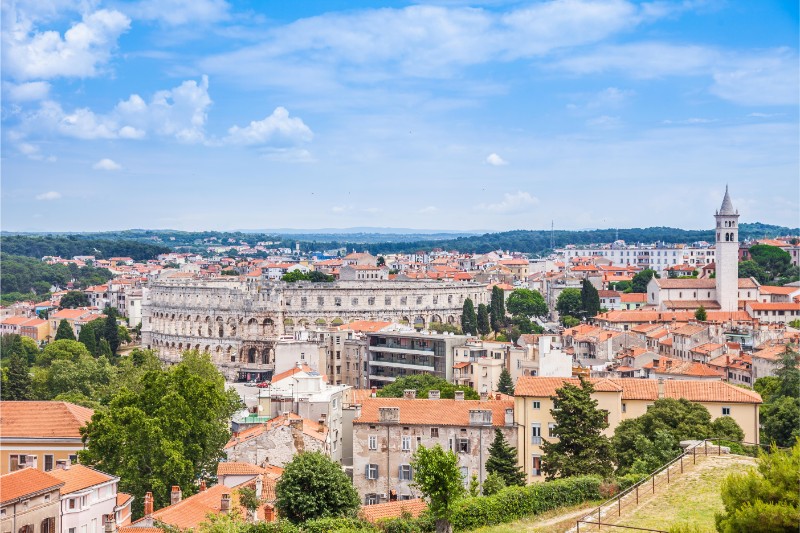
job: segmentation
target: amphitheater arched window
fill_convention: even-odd
[[[400,298],[400,304],[404,306],[407,305],[408,298],[405,296],[404,296]]]
[[[223,320],[221,317],[217,317],[216,321],[217,323],[218,335],[221,339],[224,335],[224,325]]]
[[[258,333],[258,322],[255,318],[251,318],[248,322],[248,334],[253,335],[257,335]]]
[[[256,348],[252,347],[248,349],[247,356],[247,360],[248,364],[255,364],[256,354]]]
[[[421,305],[423,301],[423,297],[422,296],[418,296],[416,299],[416,301],[417,305]]]
[[[384,303],[386,306],[390,306],[392,305],[392,301],[391,297],[387,296],[386,295]]]

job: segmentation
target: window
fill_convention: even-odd
[[[304,307],[307,305],[307,297],[301,297],[301,306]]]
[[[372,493],[370,494],[366,494],[365,499],[365,504],[368,505],[373,505],[378,504],[379,500],[377,494]]]
[[[403,296],[405,297],[401,297],[400,301],[401,305],[407,305],[407,297]]]
[[[468,485],[469,481],[469,471],[468,467],[464,466],[463,466],[459,468],[462,479],[462,483],[463,482],[465,487]]]
[[[541,407],[541,402],[539,401],[533,401],[532,404],[532,408],[536,410],[540,409]]]
[[[78,456],[73,454],[74,455],[69,455],[69,460],[71,464],[78,464]]]
[[[399,466],[399,480],[405,480],[409,481],[412,480],[412,469],[411,465],[407,464],[403,464]]]
[[[730,416],[730,407],[722,407],[722,415],[725,416]]]
[[[625,413],[626,411],[626,403],[622,403],[621,405],[621,409],[622,413]]]
[[[411,449],[411,437],[409,436],[402,436],[401,443],[401,447],[402,451],[410,451]]]
[[[317,299],[318,306],[323,306],[324,304],[324,297],[320,296]]]
[[[470,451],[470,442],[468,438],[461,438],[457,439],[457,451],[460,453],[469,453]]]
[[[56,533],[55,528],[55,517],[45,518],[41,523],[40,528],[40,533]]]
[[[373,480],[378,479],[378,464],[366,464],[365,467],[365,475],[366,479]]]
[[[352,298],[351,302],[353,306],[359,305],[358,304],[358,298]]]
[[[45,454],[44,457],[44,471],[49,471],[53,470],[54,455],[50,454]]]
[[[541,456],[537,455],[532,455],[532,470],[531,474],[534,476],[541,476]]]
[[[368,440],[368,448],[371,450],[377,450],[377,436],[371,435]]]
[[[552,423],[548,423],[548,437],[558,437],[555,433],[555,429],[557,425],[558,424]]]
[[[541,444],[541,423],[533,423],[531,427],[531,443],[535,445]]]
[[[392,303],[391,297],[385,297],[385,304],[386,306],[390,306]]]
[[[374,305],[375,303],[375,298],[373,297],[369,297],[368,300],[368,305]]]
[[[72,499],[69,499],[68,507],[71,511],[72,510],[76,508],[76,503],[77,503],[75,498],[71,498]]]
[[[438,438],[439,436],[439,428],[437,427],[431,427],[430,430],[430,434],[431,438]]]

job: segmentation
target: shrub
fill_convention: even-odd
[[[616,482],[619,488],[619,491],[624,491],[643,480],[647,478],[648,476],[644,474],[626,474],[628,475],[616,477]]]
[[[242,533],[299,533],[300,531],[297,526],[286,520],[278,520],[280,521],[270,523],[266,522],[259,522],[255,524],[246,524],[242,530]]]
[[[376,533],[381,531],[368,522],[359,519],[351,518],[323,518],[304,522],[300,526],[300,530],[304,533],[326,533],[330,532],[347,533],[355,532],[368,533]]]

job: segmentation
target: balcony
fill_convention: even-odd
[[[398,377],[380,375],[376,375],[370,374],[369,376],[369,380],[372,381],[377,381],[394,382],[397,378]]]
[[[370,360],[368,365],[377,367],[400,368],[414,370],[418,370],[434,372],[435,367],[431,365],[424,365],[420,364],[399,362],[391,360]]]
[[[369,351],[375,352],[405,354],[412,354],[434,356],[435,352],[432,350],[413,347],[412,346],[404,347],[400,345],[386,345],[369,346]]]

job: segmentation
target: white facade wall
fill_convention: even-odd
[[[61,502],[62,524],[62,533],[100,533],[104,532],[103,515],[115,514],[117,490],[116,489],[116,479],[108,482],[82,490],[62,495]]]

